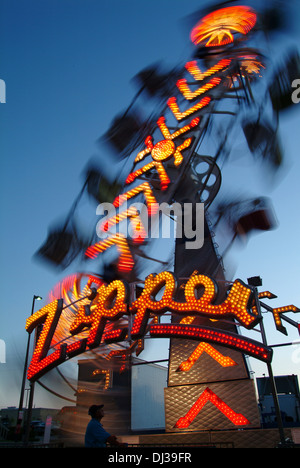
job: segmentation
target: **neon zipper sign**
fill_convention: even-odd
[[[175,325],[148,324],[151,313],[158,315],[164,314],[167,310],[171,310],[185,317],[193,314],[215,319],[234,318],[247,328],[252,328],[257,323],[258,317],[252,310],[252,290],[239,279],[234,282],[228,295],[224,302],[220,304],[214,304],[216,293],[216,285],[211,279],[203,275],[192,275],[184,286],[185,302],[176,302],[174,298],[176,291],[175,276],[169,272],[162,272],[157,275],[149,275],[146,279],[144,287],[139,297],[130,303],[127,283],[122,280],[115,280],[107,285],[103,284],[98,288],[95,299],[89,304],[80,307],[69,328],[69,333],[75,336],[87,328],[89,336],[69,344],[61,344],[52,354],[48,355],[50,344],[63,309],[63,303],[61,299],[55,300],[30,316],[26,322],[26,330],[30,333],[39,325],[43,324],[43,329],[38,338],[28,371],[28,379],[34,381],[43,375],[49,370],[70,358],[82,353],[87,349],[97,348],[102,342],[108,343],[123,341],[129,329],[119,328],[116,320],[131,313],[135,316],[131,330],[131,338],[136,339],[142,338],[149,330],[152,337],[166,337],[187,338],[227,346],[266,362],[270,361],[272,357],[272,350],[257,342],[233,333],[182,323]],[[116,329],[105,331],[106,323],[116,322]],[[198,299],[196,289],[200,286],[204,287],[204,293]],[[158,300],[154,298],[164,288],[163,296]]]

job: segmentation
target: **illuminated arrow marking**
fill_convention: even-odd
[[[189,371],[202,354],[205,352],[210,356],[223,367],[228,367],[236,365],[236,362],[229,357],[222,354],[209,344],[202,341],[196,348],[186,361],[184,361],[179,365],[178,371]]]
[[[250,423],[241,413],[237,413],[233,410],[213,392],[207,387],[190,409],[184,417],[179,418],[174,427],[182,429],[189,427],[189,426],[202,409],[207,402],[210,402],[224,414],[234,425],[239,426],[249,425]]]
[[[289,306],[284,306],[276,308],[273,309],[273,314],[276,326],[276,328],[286,334],[287,334],[285,327],[283,327],[281,319],[279,315],[279,314],[287,312],[292,312],[296,313],[300,312],[300,309],[297,307],[293,305],[287,305]]]
[[[170,109],[173,113],[177,120],[179,121],[200,110],[205,107],[210,103],[211,99],[209,96],[202,98],[201,101],[196,104],[188,109],[182,112],[181,112],[177,103],[177,101],[176,97],[172,97],[168,99],[167,103]]]
[[[191,91],[185,79],[178,80],[177,85],[178,88],[183,95],[187,100],[192,100],[201,95],[220,84],[221,82],[221,78],[217,77],[213,77],[209,82],[195,90],[196,91]]]
[[[197,81],[201,81],[208,77],[209,77],[227,68],[230,64],[232,60],[230,59],[222,59],[215,65],[208,69],[204,72],[201,71],[198,66],[196,61],[190,61],[186,63],[185,67],[188,71],[194,78]]]
[[[145,182],[124,193],[117,196],[113,203],[114,206],[117,207],[121,206],[125,202],[130,199],[142,193],[144,195],[148,210],[148,212],[152,215],[156,213],[158,209],[158,203],[156,199],[153,194],[152,190],[148,182]]]
[[[262,302],[259,304],[274,315],[273,316],[277,330],[286,335],[287,335],[287,330],[282,324],[282,319],[286,321],[298,329],[300,334],[299,322],[298,323],[283,315],[282,317],[278,314],[283,314],[287,312],[291,312],[298,313],[300,312],[300,308],[299,308],[294,305],[290,305],[274,308],[273,308]],[[276,295],[268,291],[265,291],[258,294],[259,299],[265,298],[272,299],[277,297]],[[255,304],[252,308],[253,313],[257,314],[257,310]]]
[[[134,261],[132,256],[130,250],[128,243],[125,236],[120,234],[116,234],[102,241],[91,246],[86,250],[85,255],[91,258],[95,258],[102,252],[113,246],[116,246],[120,255],[119,259],[118,266],[119,271],[130,271],[134,265]]]

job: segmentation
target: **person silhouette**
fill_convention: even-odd
[[[106,447],[108,443],[115,446],[125,446],[127,445],[118,441],[116,436],[111,434],[106,431],[100,421],[101,421],[104,416],[104,405],[92,405],[89,409],[88,413],[91,417],[86,429],[85,438],[85,447],[89,448]]]

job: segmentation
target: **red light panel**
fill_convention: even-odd
[[[151,337],[185,338],[199,340],[216,344],[231,348],[265,362],[271,362],[272,358],[272,349],[263,345],[263,344],[234,333],[227,332],[207,327],[179,324],[162,324],[158,325],[150,325],[150,333]]]
[[[68,345],[66,349],[66,355],[70,358],[74,357],[84,352],[85,352],[87,344],[87,338],[83,338],[85,339],[79,340],[77,341]]]
[[[123,341],[126,337],[128,330],[127,328],[122,328],[124,329],[117,329],[107,332],[104,336],[104,340],[106,343],[110,343]]]
[[[207,402],[211,402],[215,406],[236,426],[243,426],[251,424],[241,413],[237,413],[233,410],[213,392],[207,387],[190,409],[187,414],[183,417],[179,418],[174,427],[182,429],[187,428],[193,421]]]

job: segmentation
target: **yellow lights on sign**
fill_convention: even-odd
[[[59,364],[68,358],[84,352],[87,347],[91,349],[99,346],[101,342],[114,342],[122,341],[128,332],[127,328],[105,329],[107,323],[116,322],[120,318],[129,314],[135,314],[130,336],[134,339],[140,339],[146,334],[148,325],[160,333],[160,326],[156,320],[151,320],[151,324],[147,324],[152,313],[156,316],[168,311],[173,311],[183,316],[200,315],[214,319],[230,317],[236,318],[242,325],[252,329],[258,317],[251,312],[252,292],[240,279],[234,282],[226,299],[223,303],[217,305],[213,304],[217,292],[215,283],[209,278],[203,275],[193,275],[187,282],[185,286],[185,302],[176,302],[174,298],[176,291],[176,283],[174,275],[170,272],[165,271],[157,275],[150,274],[146,279],[144,287],[139,297],[130,304],[129,299],[127,282],[120,280],[115,280],[107,285],[103,283],[98,287],[96,296],[89,305],[80,306],[69,327],[65,332],[67,338],[71,335],[75,336],[87,329],[89,333],[84,338],[69,344],[56,345],[56,349],[52,354],[48,355],[49,348],[63,309],[63,300],[56,300],[47,305],[29,317],[26,323],[26,329],[30,334],[39,324],[44,324],[43,329],[39,337],[28,372],[28,379],[35,379],[42,375],[51,368]],[[234,336],[225,335],[213,336],[206,330],[182,324],[184,333],[188,333],[190,337],[195,336],[201,342],[206,341],[205,337],[207,333],[208,341],[224,343],[228,340],[229,346],[241,348],[247,352],[256,349],[256,345],[247,345],[247,339],[239,340],[238,335]],[[207,345],[203,351],[210,353],[224,365],[227,361],[222,361],[221,356]],[[164,289],[162,297],[156,301],[156,296]],[[202,349],[198,348],[192,359],[196,357]],[[199,296],[198,289],[200,285],[204,292]],[[178,336],[178,329],[174,330],[174,336]],[[258,351],[264,353],[263,349]],[[172,333],[169,328],[168,333]]]
[[[229,367],[237,365],[235,361],[229,357],[224,355],[218,351],[211,345],[209,343],[201,342],[196,348],[186,361],[183,361],[180,365],[178,369],[180,371],[189,371],[195,363],[200,357],[204,352],[210,356],[223,367]]]
[[[288,312],[300,312],[300,309],[293,305],[287,305],[289,306],[285,306],[276,308],[273,309],[273,314],[276,325],[278,328],[282,327],[282,322],[279,314],[280,314]]]
[[[288,317],[281,315],[282,314],[289,312],[297,313],[300,312],[300,309],[294,305],[290,305],[273,308],[266,304],[260,301],[261,307],[272,313],[277,330],[282,333],[287,335],[287,331],[285,327],[284,327],[282,323],[282,319],[286,321],[291,325],[298,329],[300,335],[300,324],[294,321]],[[265,291],[258,294],[259,299],[267,298],[272,299],[276,298],[277,296],[269,291]],[[252,308],[255,314],[257,312],[256,304]]]
[[[234,317],[247,328],[251,328],[257,321],[257,316],[252,314],[249,307],[251,295],[251,290],[240,280],[235,281],[226,299],[222,304],[216,305],[212,303],[215,299],[216,293],[216,285],[211,279],[203,275],[195,275],[190,278],[185,286],[185,303],[173,301],[175,290],[175,278],[171,272],[163,272],[157,275],[149,275],[146,279],[144,288],[142,293],[131,305],[130,310],[136,311],[135,318],[132,329],[132,335],[136,338],[144,334],[150,311],[157,313],[162,313],[168,310],[183,314],[194,313],[217,319],[228,317]],[[164,286],[164,292],[162,298],[157,301],[153,298]],[[196,291],[200,286],[204,287],[204,292],[199,299],[196,296]]]
[[[26,329],[29,334],[38,326],[44,324],[41,332],[39,335],[28,370],[28,379],[30,379],[34,376],[39,376],[45,369],[49,370],[63,361],[65,357],[64,355],[65,349],[61,347],[49,356],[47,356],[53,334],[56,328],[63,306],[63,301],[60,299],[52,302],[41,309],[29,317],[26,322]]]
[[[68,326],[64,326],[65,340],[71,336],[80,338],[70,344],[60,337],[63,344],[56,343],[55,351],[48,355],[51,344],[64,308],[62,299],[56,299],[29,317],[26,322],[26,330],[30,333],[41,325],[44,325],[38,336],[36,345],[28,371],[28,379],[35,380],[52,368],[68,359],[85,351],[86,347],[90,349],[98,347],[102,343],[118,342],[123,341],[128,333],[128,329],[117,320],[129,314],[134,316],[130,335],[133,340],[139,340],[149,331],[151,337],[187,338],[200,342],[187,360],[181,363],[179,370],[188,371],[204,352],[208,354],[223,367],[235,366],[235,362],[215,349],[213,345],[220,345],[240,351],[268,363],[272,357],[272,350],[260,343],[237,334],[208,327],[192,325],[193,319],[199,315],[214,320],[230,318],[236,319],[242,325],[248,328],[253,328],[259,319],[252,295],[252,289],[240,280],[235,280],[225,300],[220,304],[215,304],[217,292],[216,285],[209,277],[199,274],[193,274],[183,286],[185,302],[174,301],[177,289],[174,275],[170,272],[165,271],[155,275],[149,275],[139,296],[130,303],[127,282],[119,280],[113,281],[107,285],[99,282],[95,297],[86,305],[86,297],[83,297],[84,305],[80,306]],[[285,312],[299,312],[300,309],[292,305],[272,309],[261,302],[262,306],[273,312],[276,326],[281,332],[283,328],[281,320]],[[182,317],[179,324],[157,324],[157,316],[171,310]],[[275,297],[270,292],[260,293],[260,297]],[[82,339],[82,331],[88,331]],[[110,325],[116,323],[115,329]]]
[[[87,326],[90,330],[87,345],[90,348],[95,348],[99,345],[107,320],[116,320],[127,312],[127,294],[125,284],[119,280],[115,280],[107,286],[103,284],[97,291],[97,302],[91,311],[89,306],[84,306],[80,308],[70,328],[70,332],[73,336],[79,333]]]
[[[103,375],[105,375],[105,381],[104,385],[103,390],[107,390],[110,387],[111,383],[111,372],[108,370],[96,369],[92,372],[92,376]]]

